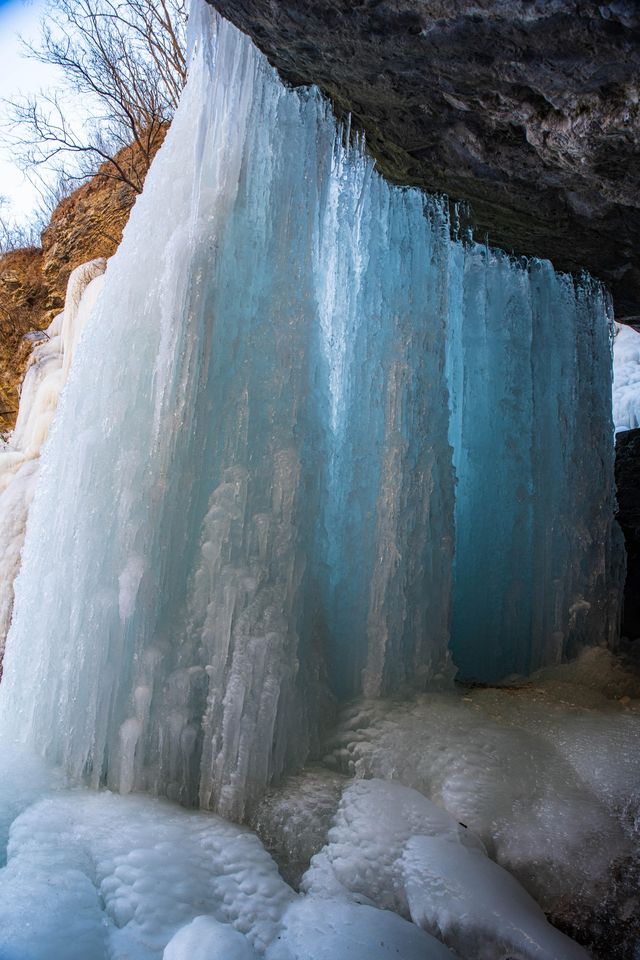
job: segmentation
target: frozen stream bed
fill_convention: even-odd
[[[187,810],[161,799],[69,788],[60,775],[24,753],[3,752],[0,784],[0,839],[8,860],[0,875],[0,957],[5,960],[225,960],[262,957],[272,960],[374,960],[399,956],[406,960],[455,956],[466,959],[637,957],[637,849],[640,719],[639,687],[632,673],[604,651],[592,651],[575,664],[544,672],[523,687],[464,689],[399,701],[358,701],[345,711],[331,736],[324,760],[272,790],[252,812],[255,832],[208,813]],[[590,947],[591,955],[546,921],[542,910]]]

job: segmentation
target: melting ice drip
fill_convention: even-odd
[[[483,247],[452,243],[443,203],[384,183],[358,147],[346,146],[318,92],[287,90],[247,39],[207,10],[182,103],[106,276],[105,290],[77,352],[31,512],[7,653],[0,705],[2,735],[31,743],[78,778],[124,791],[147,789],[240,818],[270,779],[303,760],[315,740],[328,691],[344,696],[447,681],[454,673],[449,646],[453,606],[453,657],[468,675],[491,677],[556,661],[582,643],[606,643],[616,624],[617,584],[611,587],[612,517],[609,332],[601,290],[590,282],[578,287],[543,264],[519,265]]]

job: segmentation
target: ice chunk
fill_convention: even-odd
[[[377,906],[408,915],[408,907],[402,882],[400,861],[410,836],[421,834],[444,837],[466,846],[484,850],[481,840],[445,810],[430,801],[417,791],[395,782],[373,779],[354,782],[345,789],[326,846],[313,860],[303,879],[302,888],[315,895],[333,896],[337,891],[363,898]]]
[[[265,954],[265,960],[393,960],[452,960],[452,953],[437,940],[395,914],[363,905],[351,904],[308,897],[296,901],[284,914],[281,933]]]
[[[208,916],[201,916],[195,918],[190,924],[182,928],[170,941],[163,953],[163,960],[257,960],[258,956],[244,936],[227,924],[223,924]]]
[[[437,936],[464,957],[472,957],[476,960],[495,960],[496,956],[508,957],[513,960],[589,960],[586,951],[548,923],[542,910],[509,873],[490,860],[482,850],[461,845],[445,837],[429,836],[414,836],[406,843],[401,864],[405,892],[412,921]]]
[[[77,791],[46,797],[28,808],[12,823],[7,865],[0,873],[0,956],[13,952],[33,960],[103,960],[157,960],[175,933],[197,917],[208,914],[221,925],[230,924],[241,934],[249,957],[251,947],[261,954],[278,933],[281,915],[296,896],[281,879],[275,864],[252,833],[212,815],[189,812],[168,803],[144,797],[126,797]],[[208,919],[177,941],[181,949],[206,927],[211,939],[214,926]]]

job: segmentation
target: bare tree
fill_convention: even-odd
[[[0,195],[0,256],[10,251],[39,246],[42,226],[39,218],[32,218],[28,223],[20,223],[8,212],[9,202],[6,197]]]
[[[82,179],[100,170],[102,176],[120,179],[136,192],[140,192],[147,171],[176,108],[186,76],[185,48],[186,0],[53,0],[51,11],[41,23],[40,43],[27,46],[29,55],[43,63],[61,68],[61,88],[12,102],[10,142],[24,169],[44,167],[67,179]]]

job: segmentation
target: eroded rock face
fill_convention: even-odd
[[[627,577],[625,587],[622,629],[622,635],[633,640],[640,638],[640,428],[618,433],[616,440],[616,479],[618,506],[618,520],[624,535],[627,553]]]
[[[610,285],[618,318],[640,317],[640,5],[634,0],[598,3],[585,0],[252,0],[212,0],[219,11],[252,37],[287,81],[294,84],[315,83],[331,98],[338,113],[351,112],[382,172],[391,179],[470,202],[472,211],[464,215],[479,237],[517,253],[550,258],[558,268],[575,271],[586,268]]]

